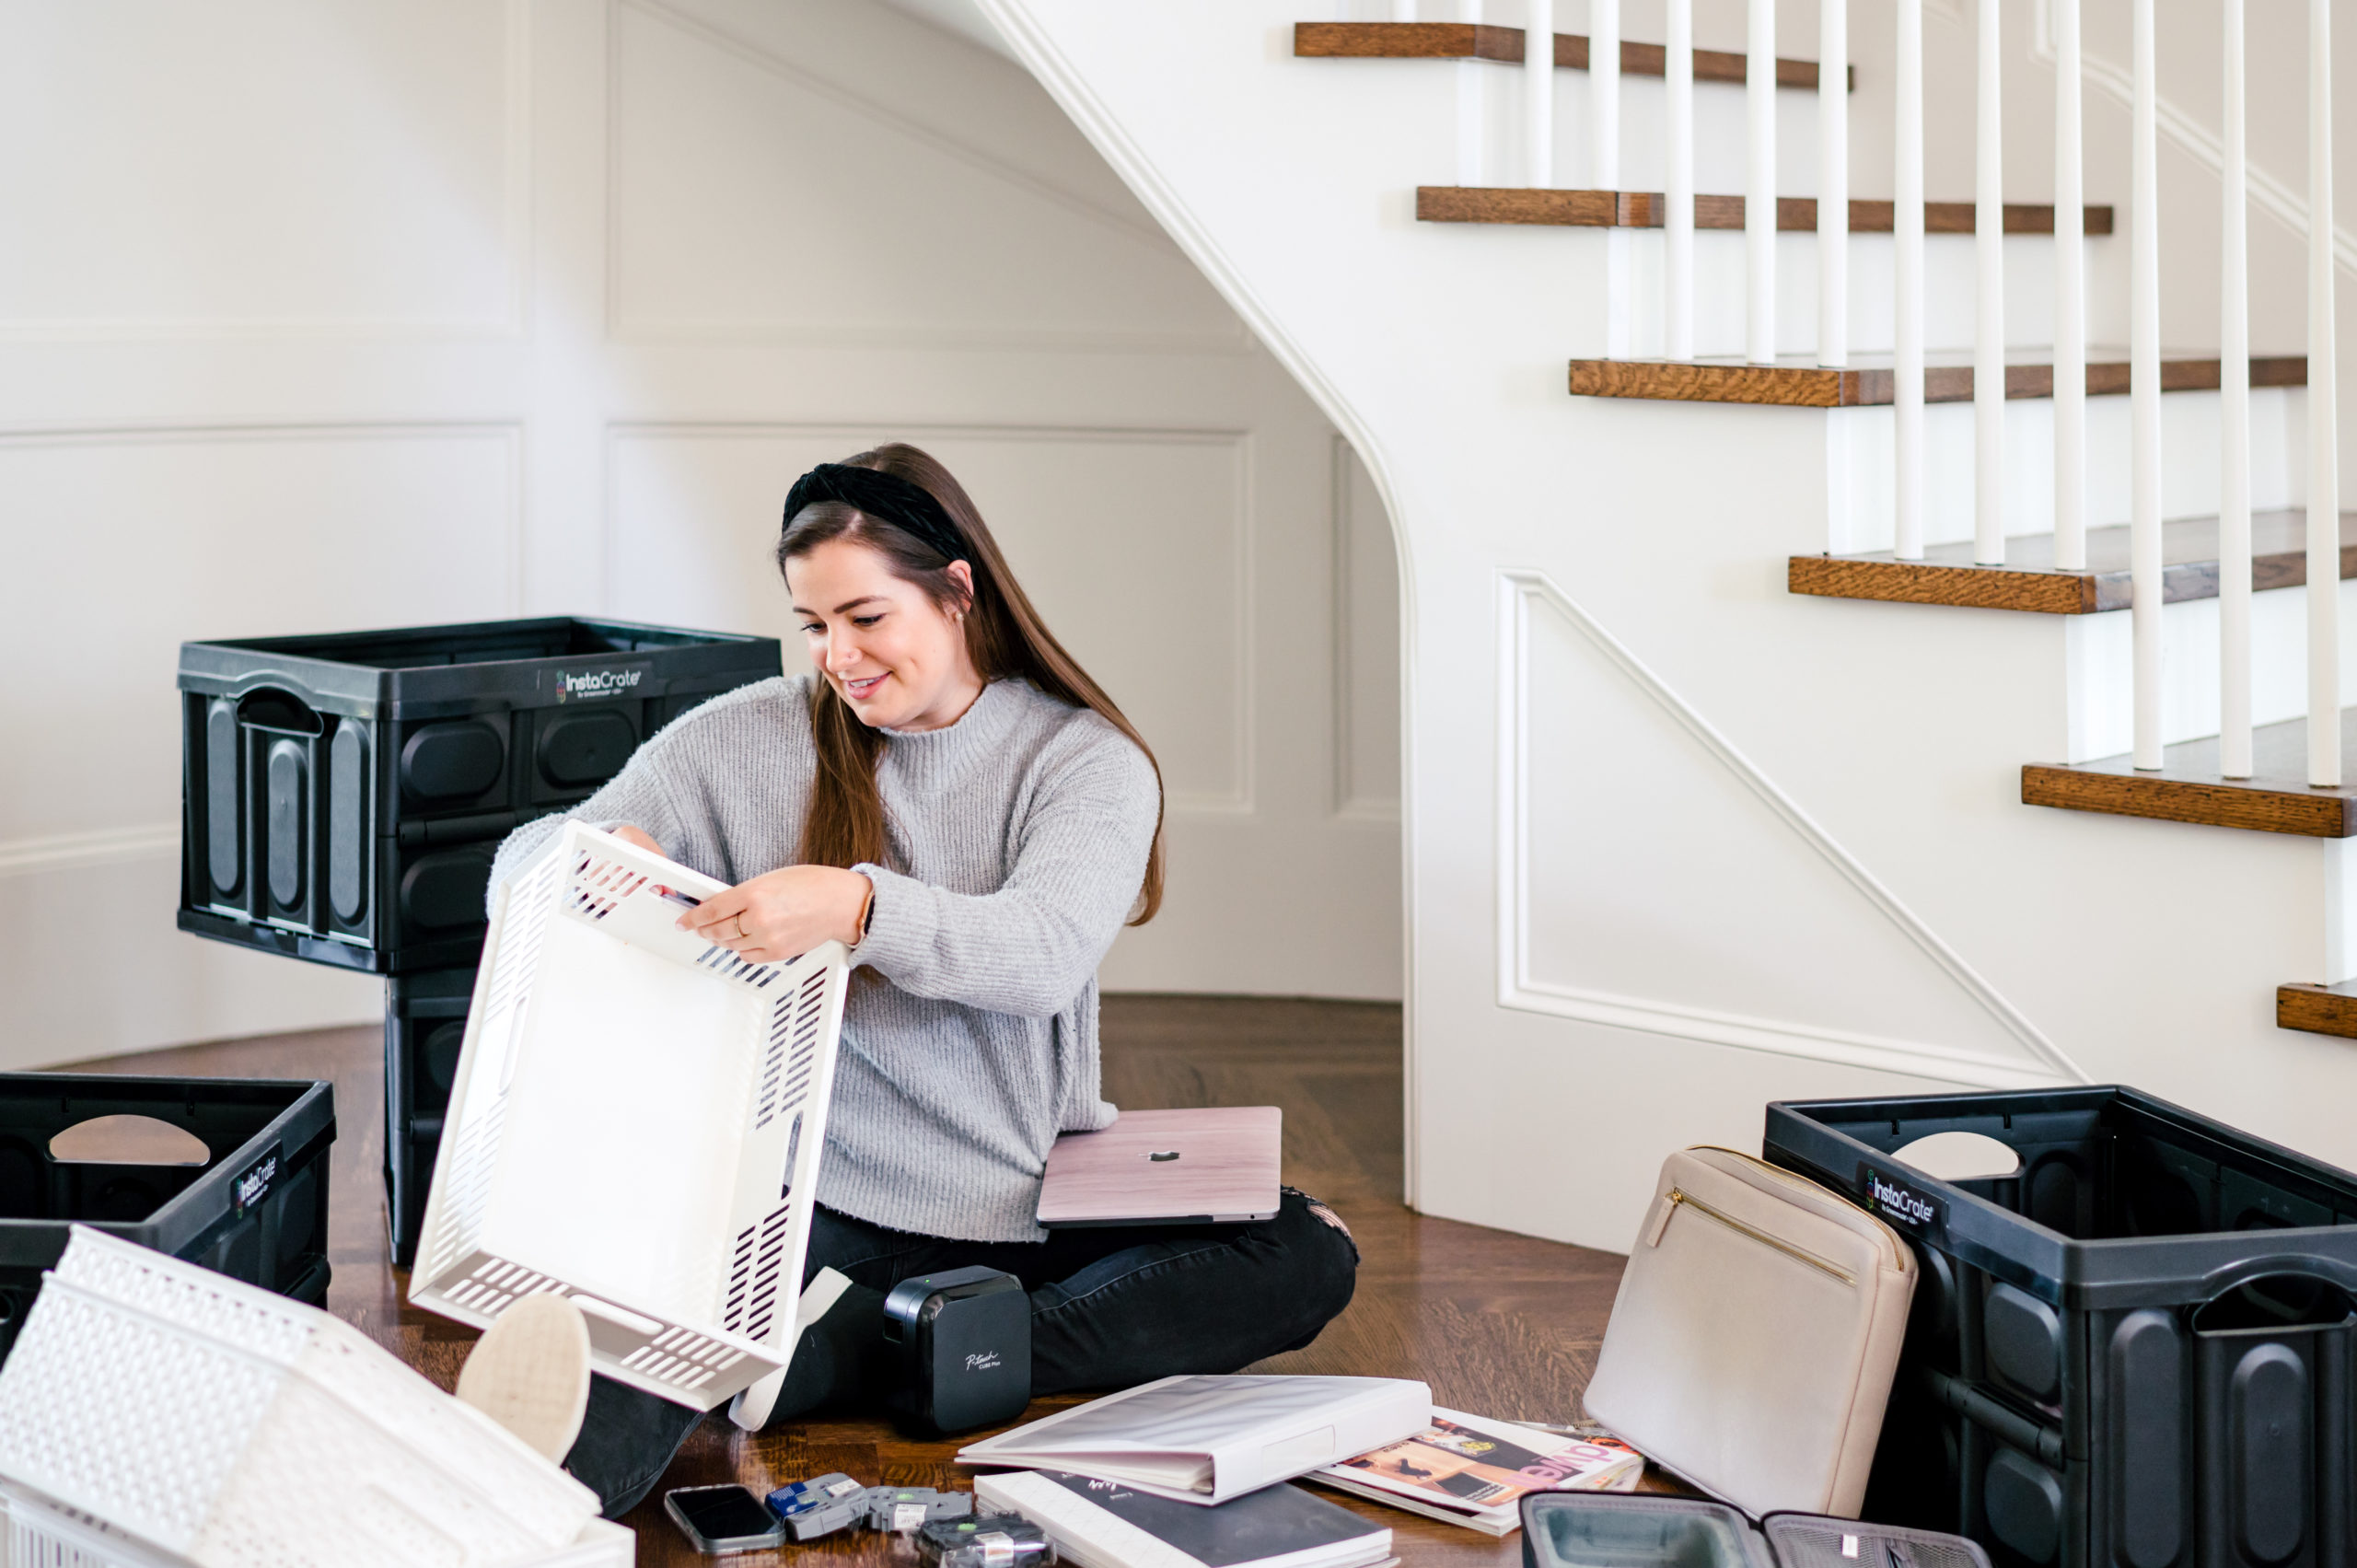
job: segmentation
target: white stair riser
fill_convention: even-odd
[[[2061,761],[2082,761],[2128,753],[2132,746],[2131,615],[2123,611],[2064,618],[2067,755]],[[2163,728],[2165,744],[2212,736],[2220,729],[2219,605],[2213,598],[2170,604],[2164,609]],[[2253,720],[2262,725],[2303,716],[2306,707],[2306,589],[2294,587],[2253,595],[2252,633]],[[2342,692],[2357,691],[2357,640],[2342,637],[2340,677]],[[2340,618],[2344,625],[2357,624],[2357,581],[2339,584]]]
[[[1829,550],[1838,554],[1892,549],[1895,500],[1893,412],[1887,408],[1833,410],[1828,416]],[[2163,517],[2172,518],[2216,516],[2220,491],[2220,394],[2181,391],[2163,396]],[[1938,543],[1973,539],[1976,477],[1974,411],[1968,403],[1942,403],[1926,408],[1925,542]],[[2300,505],[2305,499],[2306,394],[2303,389],[2260,389],[2252,393],[2252,506],[2262,511]],[[2054,518],[2053,402],[2027,398],[2007,403],[2005,424],[2006,530],[2009,535],[2049,533]],[[2090,527],[2123,524],[2131,520],[2131,399],[2107,395],[2087,400],[2086,517]]]
[[[1510,64],[1473,61],[1458,66],[1457,91],[1476,95],[1473,115],[1480,128],[1480,144],[1471,160],[1458,148],[1459,183],[1506,186],[1530,183],[1525,163],[1521,69]],[[1745,87],[1739,84],[1697,81],[1694,92],[1696,189],[1700,192],[1735,193],[1744,190],[1748,136]],[[1658,191],[1666,188],[1666,85],[1659,77],[1621,76],[1620,190]],[[1587,72],[1559,70],[1554,75],[1552,167],[1548,183],[1560,189],[1593,188]],[[1781,90],[1777,95],[1779,183],[1782,195],[1804,195],[1815,192],[1817,106],[1814,93]],[[1435,145],[1446,146],[1453,127],[1436,127]]]
[[[1698,356],[1741,356],[1745,348],[1747,266],[1744,238],[1738,230],[1702,230],[1695,236],[1696,350]],[[1976,243],[1970,235],[1931,235],[1925,251],[1926,351],[1935,354],[1968,354],[1975,343]],[[1889,354],[1895,339],[1895,241],[1891,234],[1854,234],[1850,240],[1848,333],[1852,355]],[[2053,338],[2053,238],[2018,234],[2005,239],[2006,344],[2042,354]],[[1777,242],[1779,353],[1814,357],[1817,352],[1817,236],[1786,231]],[[1662,356],[1666,241],[1659,230],[1641,230],[1630,236],[1633,357]],[[2109,320],[2106,301],[2125,295],[2125,278],[2116,285],[2108,275],[2116,245],[2100,238],[2087,241],[2092,342],[2125,343],[2127,322]]]

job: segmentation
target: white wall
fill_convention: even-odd
[[[377,1015],[375,981],[205,943],[175,932],[178,772],[173,672],[179,641],[530,613],[604,612],[740,630],[786,629],[767,552],[784,487],[807,463],[895,436],[931,446],[964,475],[1049,617],[1156,743],[1170,783],[1171,895],[1160,922],[1123,937],[1105,972],[1110,986],[1396,997],[1399,982],[1396,586],[1382,512],[1330,427],[1026,74],[977,46],[858,0],[366,0],[329,8],[295,0],[0,6],[0,665],[16,672],[0,699],[0,1067]]]

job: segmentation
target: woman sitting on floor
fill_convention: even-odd
[[[853,966],[805,1276],[835,1268],[853,1284],[801,1339],[772,1420],[827,1408],[879,1411],[891,1391],[882,1333],[884,1297],[900,1279],[974,1264],[1016,1274],[1030,1295],[1034,1394],[1124,1387],[1178,1373],[1225,1373],[1310,1342],[1351,1299],[1358,1253],[1325,1206],[1288,1189],[1275,1219],[1259,1224],[1042,1231],[1035,1217],[1045,1158],[1060,1132],[1102,1129],[1116,1113],[1100,1097],[1097,968],[1122,925],[1152,918],[1163,894],[1159,768],[1132,725],[1042,624],[962,486],[925,452],[894,444],[810,470],[791,490],[776,556],[819,675],[749,685],[698,707],[653,738],[575,816],[735,886],[681,922],[754,962],[790,958],[830,938],[849,945]],[[628,1511],[657,1481],[700,1415],[599,1376],[567,1468],[599,1493],[610,1517]],[[517,871],[559,823],[552,818],[519,829],[501,848],[493,885]]]

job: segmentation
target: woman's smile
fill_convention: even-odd
[[[847,699],[855,703],[864,703],[873,696],[880,683],[890,672],[885,671],[870,676],[855,678],[842,677],[842,688]]]

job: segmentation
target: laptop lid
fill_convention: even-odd
[[[1107,1130],[1062,1135],[1049,1155],[1039,1209],[1039,1224],[1050,1226],[1248,1222],[1271,1218],[1279,1206],[1282,1133],[1282,1109],[1265,1107],[1126,1110]]]

